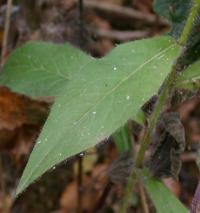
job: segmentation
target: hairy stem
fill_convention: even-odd
[[[194,24],[196,18],[197,18],[200,8],[200,0],[194,0],[194,3],[191,9],[191,11],[187,20],[185,26],[181,35],[179,39],[179,43],[182,45],[182,49],[180,53],[175,61],[172,66],[171,71],[164,83],[162,90],[158,98],[157,104],[153,113],[151,117],[150,116],[149,126],[144,135],[143,139],[141,143],[141,146],[136,159],[136,167],[142,167],[145,154],[145,153],[148,148],[150,144],[151,138],[152,133],[156,126],[159,117],[163,107],[166,103],[168,99],[168,98],[172,91],[176,83],[176,79],[178,74],[178,72],[182,71],[181,69],[180,62],[185,52],[185,46],[186,46],[191,34]],[[127,200],[130,195],[130,190],[132,190],[134,185],[136,181],[130,179],[135,179],[136,177],[135,172],[133,171],[129,179],[129,183],[126,190],[125,194],[126,200],[124,200],[122,204],[123,208],[123,209],[122,213],[125,212],[128,206]]]
[[[194,25],[195,20],[196,20],[199,13],[200,7],[200,0],[194,0],[193,6],[191,10],[190,14],[188,18],[182,33],[179,40],[179,43],[184,46],[187,44],[189,38],[192,31],[192,29]]]
[[[150,119],[149,126],[148,130],[147,130],[143,140],[141,144],[141,147],[138,153],[138,155],[136,161],[136,166],[141,168],[144,157],[145,152],[149,146],[150,142],[150,138],[155,127],[161,111],[163,106],[166,102],[168,98],[171,93],[176,82],[177,75],[181,68],[180,65],[180,61],[183,56],[185,52],[185,47],[188,41],[191,34],[194,23],[194,21],[196,18],[199,12],[200,8],[200,0],[195,0],[194,4],[192,8],[189,16],[182,33],[179,40],[179,43],[183,46],[181,51],[177,58],[172,66],[171,71],[168,77],[165,82],[162,90],[160,95],[159,96],[157,104],[155,109]]]
[[[177,59],[173,65],[170,73],[164,84],[163,88],[159,96],[157,104],[155,109],[150,119],[149,123],[149,127],[146,131],[139,151],[136,160],[136,167],[142,167],[143,160],[144,158],[145,152],[148,148],[150,144],[151,140],[151,136],[156,125],[164,104],[165,104],[167,99],[171,92],[176,81],[177,71],[180,70],[180,66],[179,61],[181,58],[184,51],[183,49],[179,55]]]

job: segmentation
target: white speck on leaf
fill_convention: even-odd
[[[128,94],[126,97],[127,100],[130,100],[130,96]]]
[[[117,69],[117,67],[115,67],[112,69],[116,71]]]
[[[96,113],[96,111],[93,111],[92,114],[95,115]]]

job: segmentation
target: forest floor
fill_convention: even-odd
[[[112,139],[108,139],[110,143],[104,143],[66,162],[62,163],[52,171],[48,172],[24,192],[22,196],[15,198],[15,190],[34,144],[49,113],[49,109],[53,102],[53,97],[42,97],[37,100],[15,93],[4,87],[0,87],[0,213],[70,213],[77,212],[78,208],[87,213],[98,212],[119,212],[119,206],[124,190],[124,184],[111,182],[111,169],[114,161],[119,158],[119,153]],[[78,6],[78,0],[41,0],[18,3],[14,1],[12,11],[8,36],[8,43],[3,60],[4,62],[14,50],[29,41],[48,41],[58,43],[69,42],[95,57],[101,57],[105,55],[120,43],[159,35],[168,31],[169,23],[154,13],[152,0],[84,0],[83,11]],[[183,164],[178,181],[171,178],[165,179],[163,183],[189,208],[199,179],[199,170],[197,166],[197,154],[200,144],[200,96],[193,96],[177,107],[176,111],[180,113],[181,120],[185,128],[187,145],[185,152],[181,156]],[[136,186],[134,190],[129,212],[142,213],[141,191]],[[5,34],[6,9],[6,1],[0,1],[0,48],[3,49],[3,38]],[[154,212],[153,204],[146,193],[150,212]],[[135,134],[136,150],[139,145]]]

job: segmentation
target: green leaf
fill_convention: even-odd
[[[135,119],[140,108],[152,95],[156,93],[169,72],[172,63],[179,53],[180,49],[178,45],[169,37],[159,37],[127,43],[116,47],[109,55],[101,59],[93,60],[76,72],[77,78],[73,78],[63,89],[63,91],[57,99],[45,124],[37,143],[34,148],[24,172],[17,190],[18,194],[23,191],[26,187],[53,166],[64,160],[93,146],[107,137],[108,137],[120,127],[124,125],[129,118]]]
[[[126,123],[123,127],[119,128],[112,136],[112,138],[113,138],[116,145],[118,149],[121,154],[131,150],[133,146],[133,137],[131,135],[128,123]]]
[[[154,7],[156,12],[160,15],[166,18],[170,21],[171,25],[171,28],[169,34],[176,38],[177,39],[179,39],[184,27],[190,13],[190,9],[191,9],[195,1],[185,0],[155,0],[154,3]],[[200,20],[200,14],[194,21],[194,26],[192,32],[187,45],[188,47],[184,61],[182,61],[183,65],[188,65],[199,59],[200,55],[199,53],[200,51],[200,36],[199,32]]]
[[[171,23],[171,30],[170,34],[176,37],[178,39],[183,29],[184,25],[186,21],[190,10],[191,4],[191,2],[187,0],[155,0],[154,7],[156,12],[160,15],[168,19]]]
[[[200,65],[200,61],[197,61],[191,65],[185,70],[180,75],[177,80],[177,82],[176,87],[181,88],[187,89],[191,90],[200,88],[200,71],[199,73]]]
[[[143,181],[146,189],[152,200],[152,201],[156,207],[157,213],[176,213],[180,212],[182,213],[186,213],[189,211],[186,208],[175,196],[162,182],[156,179],[151,177],[147,174],[143,177]]]
[[[79,50],[67,44],[63,45],[58,45],[50,43],[38,42],[31,42],[18,49],[13,53],[4,67],[3,72],[0,76],[0,85],[9,87],[15,91],[21,93],[35,97],[44,96],[52,96],[57,95],[66,83],[73,78],[75,72],[94,59]]]

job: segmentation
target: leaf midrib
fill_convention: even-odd
[[[114,87],[97,100],[97,102],[85,112],[81,115],[79,119],[74,122],[77,122],[77,124],[89,113],[101,102],[108,96],[113,92],[117,90],[122,84],[134,76],[134,74],[135,74],[142,68],[153,60],[161,55],[166,52],[174,46],[176,45],[171,45],[152,57],[148,60],[136,68],[136,69],[123,79]]]

